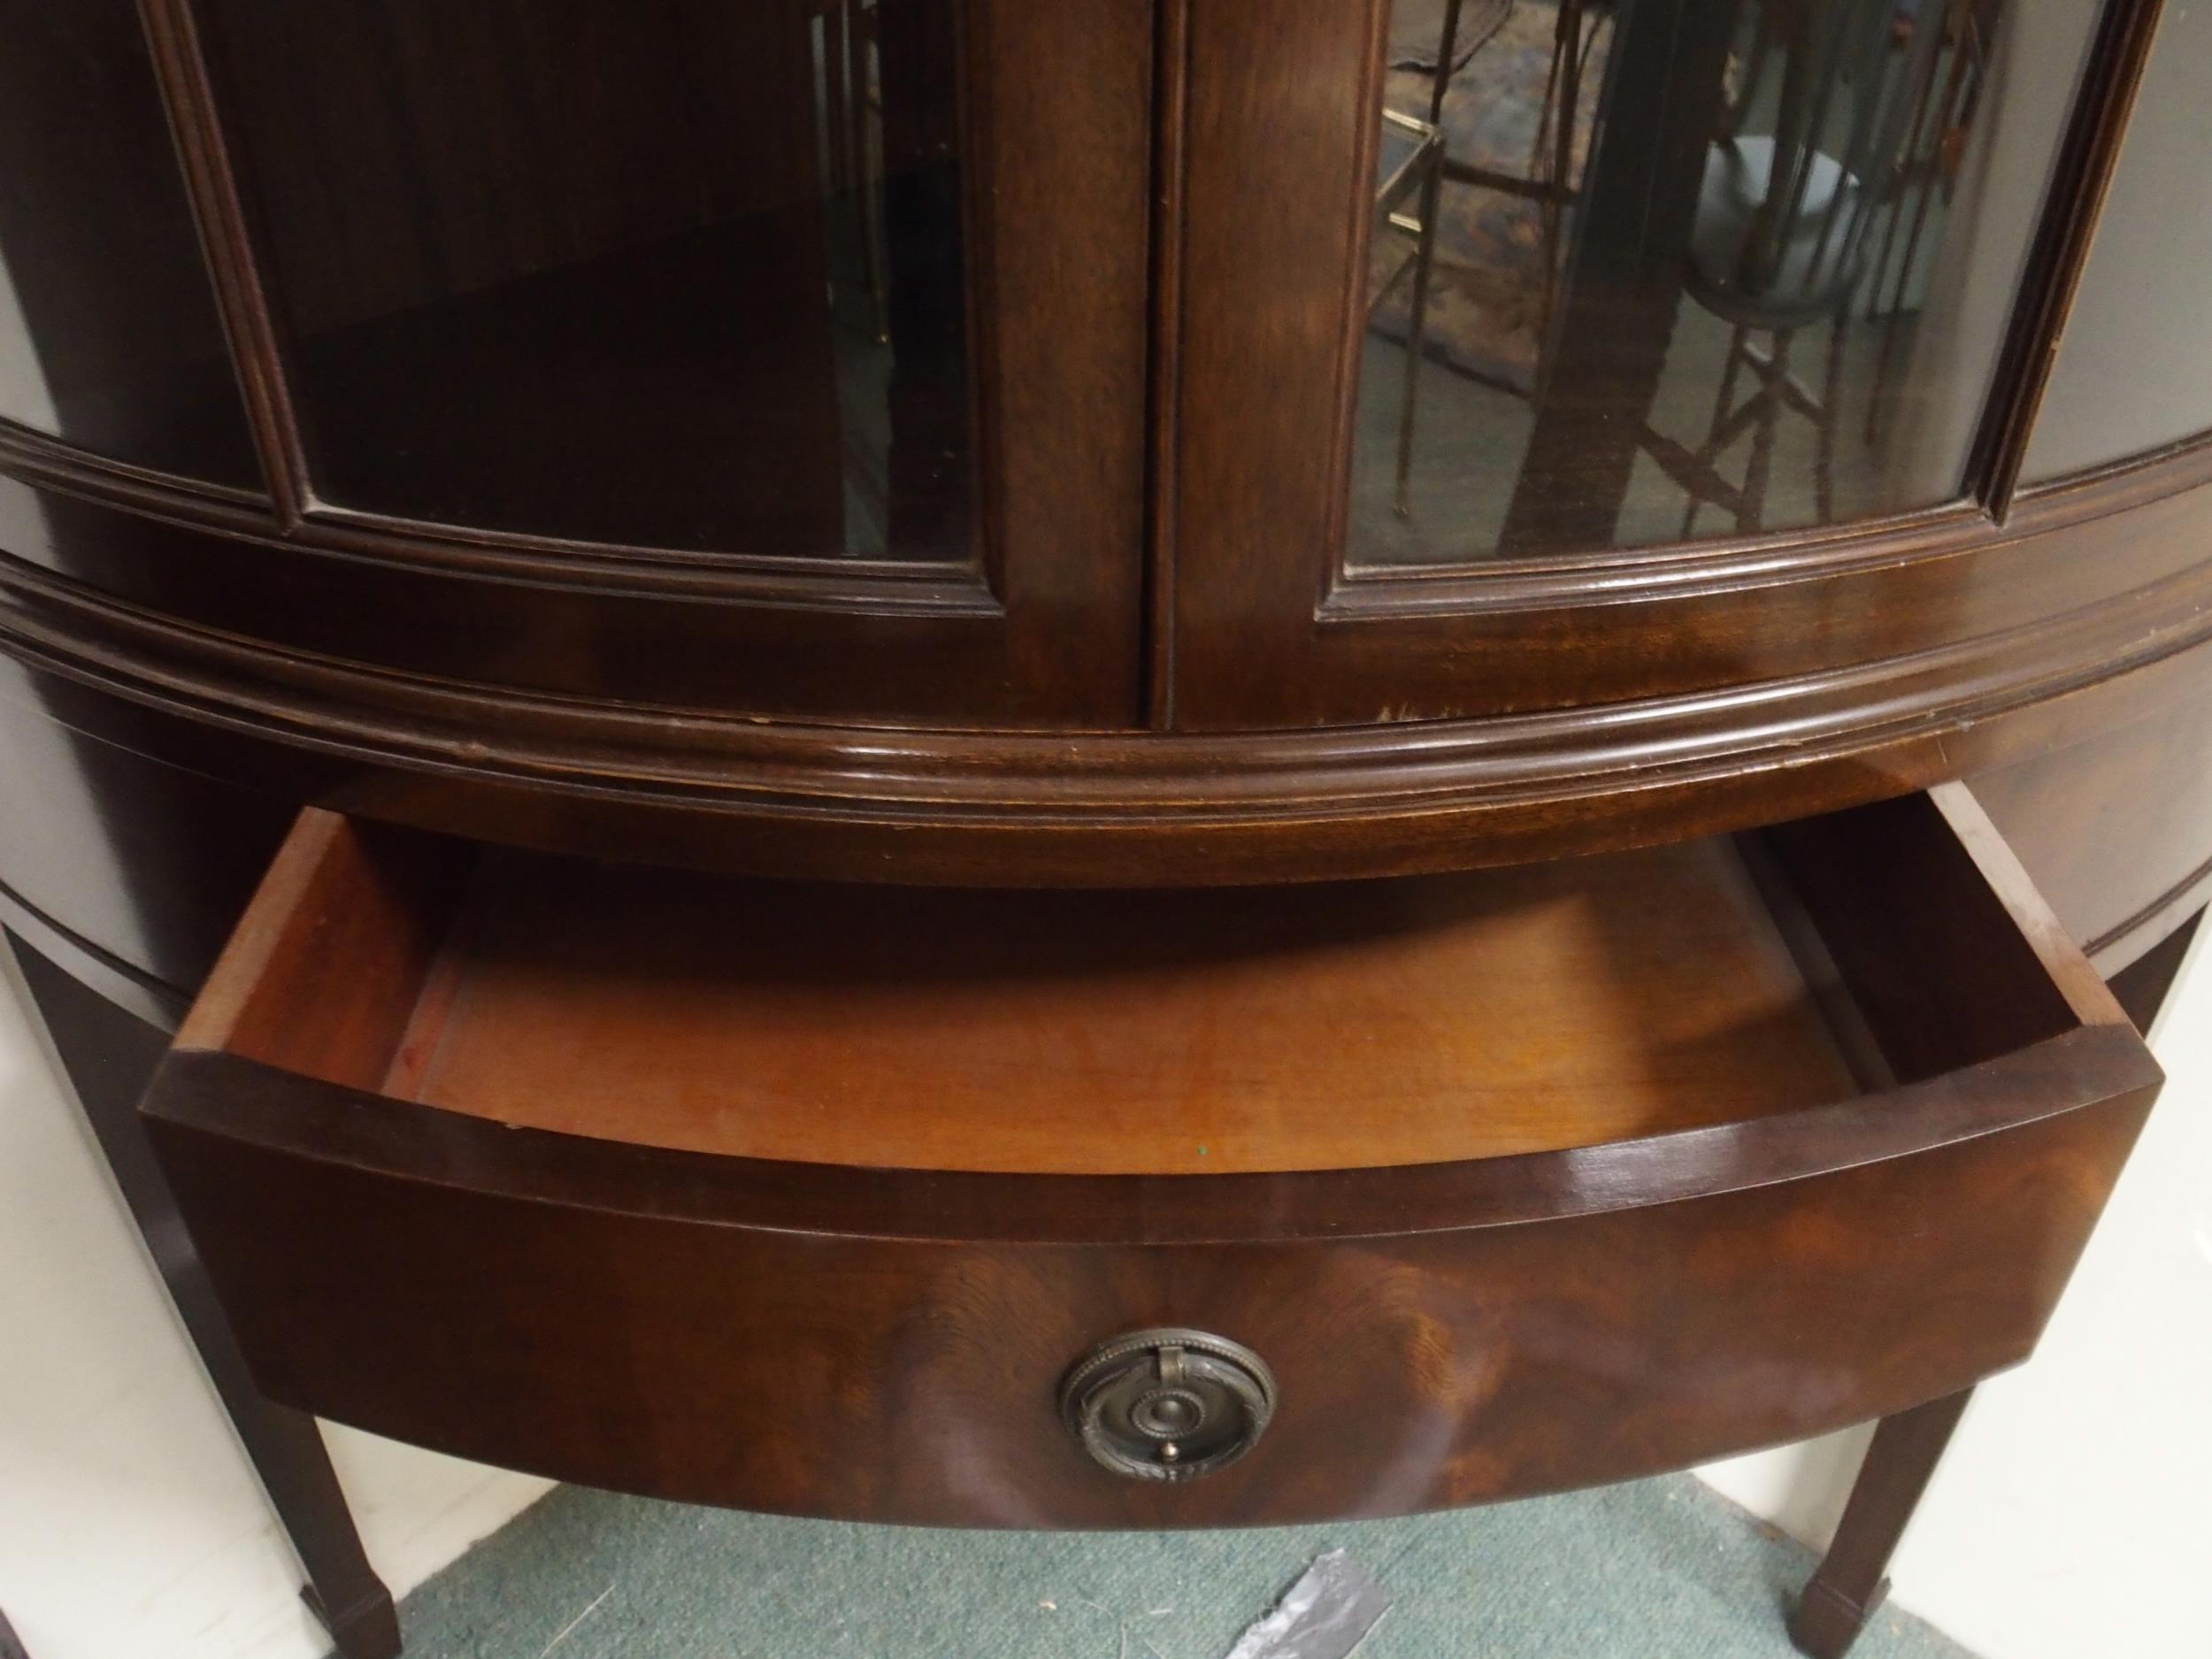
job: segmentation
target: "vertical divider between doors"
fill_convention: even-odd
[[[1356,265],[1373,196],[1371,146],[1380,135],[1374,100],[1388,0],[1188,0],[1177,290],[1174,538],[1175,721],[1179,730],[1302,725],[1317,705],[1312,672],[1319,604],[1328,589],[1338,549],[1330,544],[1355,346]]]
[[[1153,730],[1171,730],[1176,724],[1174,652],[1178,518],[1184,187],[1188,102],[1189,0],[1158,0],[1156,14],[1151,226],[1150,362],[1147,396],[1148,435],[1146,530],[1144,723]]]
[[[220,311],[236,374],[276,515],[286,531],[298,527],[311,499],[307,460],[283,361],[279,333],[258,261],[193,0],[140,0],[140,10]]]
[[[2082,73],[2023,280],[2021,294],[1999,357],[1990,401],[1976,436],[1967,473],[1983,506],[2000,522],[2008,517],[2070,307],[2080,283],[2162,12],[2164,0],[2109,0]]]
[[[1362,301],[1369,285],[1375,224],[1373,196],[1380,155],[1381,119],[1386,102],[1394,0],[1366,0],[1364,49],[1358,78],[1361,109],[1368,117],[1357,129],[1348,250],[1340,296],[1342,322],[1333,365],[1335,395],[1332,408],[1320,569],[1311,600],[1317,617],[1337,586],[1347,560],[1353,461],[1361,375],[1369,324],[1368,307]],[[1409,334],[1407,374],[1418,375],[1417,343]],[[1438,73],[1449,81],[1451,67],[1440,64]]]
[[[991,394],[1002,374],[997,331],[990,323],[1000,312],[1000,252],[991,204],[998,193],[1000,157],[993,142],[998,116],[992,102],[996,20],[989,4],[964,4],[947,9],[959,38],[960,71],[955,83],[962,155],[961,229],[970,298],[963,319],[970,380],[968,419],[977,565],[986,590],[1002,606],[1007,601],[1006,518],[1000,457],[1004,438],[997,400]]]

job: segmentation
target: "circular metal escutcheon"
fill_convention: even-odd
[[[1259,1440],[1276,1408],[1277,1386],[1268,1366],[1252,1350],[1227,1339],[1192,1329],[1160,1328],[1128,1333],[1101,1345],[1071,1368],[1061,1386],[1060,1404],[1067,1428],[1096,1462],[1115,1473],[1140,1480],[1185,1481],[1216,1471],[1241,1457]]]

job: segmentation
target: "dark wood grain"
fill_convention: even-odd
[[[1857,1622],[1963,1389],[2031,1351],[2158,1087],[2131,1026],[2165,987],[2208,879],[2202,710],[2212,705],[2212,442],[2180,445],[2025,492],[2011,488],[2148,38],[2150,0],[2007,15],[2008,64],[1959,175],[1979,251],[1932,288],[1892,517],[1667,547],[1609,545],[1670,339],[1686,218],[1732,8],[1657,0],[1622,16],[1551,409],[1509,518],[1516,558],[1392,568],[1344,545],[1348,438],[1385,5],[1341,0],[887,0],[875,11],[894,351],[885,555],[826,557],[843,509],[819,299],[837,256],[820,165],[855,167],[852,134],[816,152],[797,9],[304,4],[142,0],[143,45],[106,0],[78,22],[22,15],[0,143],[21,183],[0,211],[34,357],[69,379],[58,435],[0,422],[0,907],[87,982],[165,1019],[199,979],[295,803],[319,803],[279,858],[161,1073],[147,1119],[255,1372],[276,1397],[429,1446],[605,1486],[794,1512],[982,1525],[1181,1525],[1392,1512],[1633,1476],[1887,1415],[1861,1500],[1804,1617]],[[1064,1368],[1102,1337],[1156,1323],[1211,1325],[1269,1359],[1284,1405],[1251,1458],[1185,1489],[1131,1487],[1083,1461],[1052,1409]],[[872,892],[701,879],[645,864],[887,883]],[[383,1640],[374,1597],[337,1595],[341,1643]],[[1494,868],[1394,886],[1175,889]],[[136,1031],[99,1064],[150,1061]]]
[[[0,432],[0,649],[137,705],[96,719],[137,731],[150,708],[251,739],[242,764],[301,801],[342,781],[353,806],[497,839],[643,858],[849,878],[1138,884],[1341,876],[1510,862],[1793,817],[2016,761],[2192,695],[2206,619],[2208,445],[2024,497],[2002,522],[1970,506],[1817,532],[1389,575],[1328,577],[1330,462],[1310,445],[1338,416],[1376,7],[1271,6],[1090,10],[1080,23],[982,5],[964,19],[963,136],[998,208],[971,214],[967,250],[984,513],[976,565],[776,558],[740,550],[588,544],[293,503],[287,529],[237,494]],[[255,143],[179,0],[151,0],[149,22],[259,431],[282,451],[289,418],[267,226],[255,227]],[[422,280],[439,234],[460,235],[469,273],[493,256],[436,214],[395,241],[376,279]],[[517,187],[512,209],[525,253],[564,247],[541,196]],[[407,220],[404,173],[372,156],[376,221]],[[1155,564],[1148,623],[1141,595],[1148,365]],[[2106,146],[2125,88],[2092,81],[2083,115]],[[1171,502],[1242,527],[1193,538]],[[327,247],[301,253],[325,288],[338,280]]]
[[[1841,1659],[1887,1594],[1886,1566],[1972,1395],[1970,1388],[1947,1394],[1885,1418],[1877,1432],[1831,1548],[1793,1612],[1787,1627],[1793,1645],[1813,1659]]]
[[[2139,1031],[2153,1039],[2155,1027],[2192,957],[2204,926],[2206,911],[2199,910],[2158,943],[2111,977],[2110,984],[2115,995]]]
[[[1909,796],[1845,813],[1774,826],[1761,837],[1814,919],[1822,943],[1897,1078],[1909,1081],[1957,1069],[1975,1057],[2028,1047],[2085,1021],[2118,1025],[2125,1019],[2102,980],[2078,954],[1974,798],[1961,785],[1948,785],[1930,795]],[[1994,976],[2011,988],[2004,997],[1959,995],[1955,988]],[[1985,879],[1999,866],[2005,879]]]
[[[278,329],[266,282],[245,246],[246,206],[231,146],[209,81],[199,15],[188,0],[139,0],[138,8],[185,178],[273,519],[281,528],[296,527],[311,493],[294,401],[275,345]]]
[[[262,483],[145,42],[132,0],[91,0],[61,8],[10,0],[0,10],[0,164],[9,185],[0,195],[0,255],[11,301],[8,366],[0,372],[0,420],[25,423],[129,466],[182,474],[250,499]]]
[[[893,472],[926,481],[977,470],[973,497],[915,558],[834,559],[714,521],[704,480],[720,477],[741,515],[795,511],[820,463],[745,395],[768,396],[759,353],[715,371],[710,350],[664,351],[645,336],[594,357],[587,319],[650,331],[703,305],[732,307],[712,342],[773,314],[722,276],[610,274],[596,298],[545,300],[560,315],[534,335],[536,303],[503,301],[553,281],[534,262],[567,253],[589,214],[511,176],[557,161],[603,171],[656,138],[677,108],[633,62],[639,50],[683,50],[682,31],[607,23],[626,51],[588,57],[589,104],[624,136],[608,146],[434,143],[493,118],[476,83],[489,77],[516,93],[499,111],[530,111],[553,72],[513,80],[497,22],[404,12],[379,74],[373,51],[326,30],[327,53],[239,53],[231,32],[183,0],[150,0],[149,17],[268,465],[280,476],[279,518],[292,543],[413,550],[410,558],[481,570],[566,569],[598,587],[721,593],[721,657],[785,710],[885,718],[926,708],[958,724],[1128,724],[1140,715],[1150,24],[1148,7],[1122,1],[1075,19],[978,2],[958,31],[931,25],[924,37],[961,41],[957,105],[966,165],[952,218],[965,223],[965,312],[939,325],[975,396],[915,393],[929,355],[910,336],[890,401],[921,423],[892,447]],[[468,304],[501,312],[380,342],[355,337],[432,277]],[[444,504],[395,503],[346,487],[355,463],[445,490]],[[415,173],[376,142],[394,130],[380,96],[418,111],[429,145]],[[677,198],[695,216],[703,198],[669,177],[663,187],[583,193],[634,217]],[[330,398],[303,391],[331,355],[388,385]],[[405,378],[417,348],[461,350],[464,366]],[[305,119],[329,143],[292,142],[271,108]],[[502,166],[498,221],[471,208]],[[357,190],[298,173],[314,166],[362,175]],[[312,451],[335,451],[340,482],[325,491]],[[810,295],[803,272],[771,259],[767,273]],[[642,97],[655,121],[621,119],[622,100]],[[698,166],[731,146],[703,141],[685,151]],[[797,227],[780,245],[800,253],[820,241]],[[919,276],[907,273],[891,305],[910,308]],[[755,342],[772,353],[795,338],[769,328]],[[457,27],[465,50],[442,58],[437,42]],[[349,236],[378,250],[370,260],[348,258]],[[903,174],[890,182],[891,211],[903,213]],[[334,272],[374,294],[346,297]],[[893,516],[917,523],[912,490]],[[324,119],[367,99],[357,119]],[[527,371],[502,381],[496,358]]]
[[[383,1092],[505,1124],[752,1158],[837,1165],[1061,1173],[1188,1173],[1370,1168],[1584,1147],[1820,1105],[1855,1092],[1731,844],[1723,839],[1562,864],[1394,882],[1125,894],[952,891],[703,879],[690,874],[492,856],[457,911],[437,967],[413,970],[407,1086],[381,1079]],[[370,1088],[380,1079],[326,1058],[326,1035],[387,999],[285,969],[273,954],[255,975],[263,1012],[254,1028],[204,1019],[213,989],[180,1040]],[[323,897],[300,902],[303,949],[377,981],[426,928],[376,918],[402,880],[386,874],[352,908]],[[355,910],[375,945],[346,946],[335,919]]]
[[[1570,684],[1578,703],[1639,696],[1700,653],[1712,682],[1755,678],[1760,639],[1787,640],[1796,664],[1858,657],[1869,632],[1948,634],[1970,611],[1922,587],[1933,564],[1847,571],[1884,541],[1896,552],[1969,544],[1987,532],[1969,445],[2023,270],[2032,304],[2047,260],[2031,256],[2050,159],[2063,147],[2067,109],[2025,88],[2072,84],[2093,33],[2094,7],[2046,8],[2032,31],[2003,19],[2004,86],[1985,89],[1984,119],[2005,131],[2000,150],[1981,150],[1962,191],[1977,196],[1977,237],[2015,250],[2011,265],[1937,291],[1961,311],[1932,322],[1938,382],[1907,399],[1926,415],[1892,457],[1901,478],[1884,522],[1617,550],[1616,526],[1685,291],[1685,259],[1703,156],[1721,123],[1721,71],[1735,11],[1700,0],[1640,7],[1621,18],[1560,298],[1561,327],[1528,417],[1533,428],[1507,521],[1507,553],[1416,565],[1346,539],[1344,455],[1351,437],[1351,364],[1366,310],[1356,284],[1372,178],[1363,170],[1380,104],[1366,8],[1303,0],[1258,9],[1197,0],[1191,12],[1190,161],[1185,185],[1177,526],[1178,718],[1190,730],[1407,721],[1537,705]],[[2098,117],[2126,88],[2092,78],[2083,107]]]
[[[1886,1568],[1970,1402],[1970,1389],[1939,1398],[1883,1419],[1870,1446],[1832,1546],[1792,1613],[1788,1628],[1794,1645],[1814,1659],[1842,1659],[1887,1595]],[[2132,1022],[2147,1035],[2162,1010],[2202,919],[2200,911],[2112,979],[2110,989]]]
[[[150,1141],[134,1107],[167,1048],[165,1034],[126,1013],[10,933],[0,940],[12,955],[88,1124],[181,1320],[308,1578],[307,1596],[345,1659],[394,1659],[402,1646],[393,1600],[366,1556],[317,1426],[311,1417],[267,1399],[257,1389]]]
[[[2178,920],[2202,908],[2212,878],[2212,700],[2193,700],[2163,709],[2102,734],[1972,779],[1972,787],[2070,928],[2102,971],[2114,973],[2170,934]]]
[[[103,739],[73,726],[42,702],[52,683],[27,676],[12,662],[0,660],[0,885],[43,924],[86,943],[173,1006],[163,1025],[174,1026],[174,1006],[197,991],[296,813],[286,800]]]
[[[336,773],[350,809],[497,840],[641,859],[863,879],[1143,885],[1374,874],[1525,860],[1779,819],[2007,764],[2202,695],[2212,671],[2212,572],[2186,537],[2212,492],[2161,495],[2160,467],[2102,479],[2028,542],[2011,545],[2008,604],[2049,579],[2095,587],[2131,565],[2145,585],[1957,642],[1848,669],[1791,672],[1727,691],[1455,722],[1258,734],[958,733],[688,715],[420,677],[296,653],[223,629],[180,626],[35,567],[0,559],[0,640],[12,654],[101,693],[74,718],[92,731],[164,729],[163,742],[295,781],[300,796]],[[286,598],[296,568],[276,562],[211,592],[182,558],[165,565],[165,588],[272,617],[287,602],[326,640],[355,613]],[[378,609],[368,625],[385,639],[425,641],[455,660],[488,634],[447,625],[439,610]],[[838,660],[833,627],[799,654],[826,675]],[[171,715],[257,740],[264,750],[170,723]],[[695,612],[700,661],[711,659],[710,617]],[[624,652],[622,678],[654,661]],[[94,563],[108,542],[67,552]],[[547,648],[524,634],[500,649]]]
[[[506,1022],[503,993],[416,962],[446,1056],[399,1055],[387,1079],[446,1109],[367,1090],[352,1010],[389,1007],[384,976],[308,995],[273,965],[334,926],[412,939],[423,926],[384,907],[410,889],[365,852],[380,837],[310,814],[150,1097],[150,1119],[268,1387],[341,1418],[472,1455],[656,1494],[779,1509],[971,1524],[1193,1525],[1412,1509],[1623,1478],[1902,1409],[2025,1356],[2157,1087],[2140,1041],[1962,792],[1865,809],[1771,847],[1879,1043],[1914,1082],[1821,1105],[1835,1062],[1804,1059],[1805,1103],[1726,1122],[1571,1146],[1594,1125],[1559,1099],[1557,1148],[1469,1160],[1440,1140],[1429,1163],[1309,1169],[1292,1136],[1219,1175],[1172,1174],[1140,1135],[1093,1172],[1048,1174],[1016,1144],[943,1139],[937,1080],[916,1037],[910,1128],[884,1117],[874,1136],[891,1153],[934,1143],[951,1167],[870,1168],[826,1131],[823,1163],[641,1145],[632,1102],[583,1084],[572,1102],[538,1100],[553,1083],[437,1076],[467,1021]],[[1094,1342],[1129,1325],[1214,1326],[1262,1351],[1283,1382],[1283,1412],[1260,1454],[1185,1493],[1133,1492],[1089,1467],[1065,1440],[1049,1403],[1058,1372]],[[621,983],[664,984],[680,1013],[683,951],[649,906],[640,937],[663,947],[572,965],[531,944],[509,964],[574,976],[579,1021],[621,1066]],[[1109,1116],[1125,1071],[1070,1026],[1057,1110]],[[1516,1059],[1454,1063],[1478,1116],[1521,1065],[1557,1070],[1607,1031],[1596,1021]],[[1984,964],[1977,974],[1860,923],[1920,904]],[[720,1113],[773,1110],[779,1019],[734,1066]],[[1414,1091],[1443,1049],[1409,1033],[1368,1053],[1371,1079]],[[620,887],[575,891],[606,939],[625,929]],[[836,1114],[850,1075],[818,1064],[797,1086]],[[635,1019],[639,1079],[682,1037]],[[797,992],[842,1007],[850,987],[825,960]],[[479,917],[455,949],[505,955],[502,921]],[[1297,914],[1334,918],[1306,950],[1331,943],[1345,913],[1317,890]],[[384,836],[381,856],[439,864],[428,843]],[[1195,1108],[1160,1109],[1156,1136]]]
[[[345,1420],[475,1457],[667,1496],[850,1517],[1002,1525],[1199,1525],[1381,1512],[1499,1497],[1649,1472],[1888,1412],[2025,1357],[2142,1115],[2140,1093],[2005,1132],[1807,1179],[1567,1219],[1407,1235],[1207,1245],[915,1241],[747,1225],[742,1210],[677,1218],[664,1196],[701,1191],[697,1171],[631,1164],[655,1197],[643,1207],[584,1188],[565,1202],[506,1187],[531,1132],[394,1121],[387,1146],[443,1147],[445,1173],[408,1176],[326,1136],[344,1123],[407,1109],[281,1088],[257,1102],[257,1129],[222,1111],[254,1102],[239,1062],[179,1066],[157,1100],[157,1133],[268,1388]],[[1185,1493],[1132,1493],[1087,1464],[1064,1439],[1050,1402],[1060,1371],[1105,1335],[1162,1322],[1214,1327],[1257,1348],[1279,1373],[1284,1406],[1263,1455]],[[1071,1194],[1053,1207],[1102,1235],[1147,1217],[1133,1201],[1089,1210]],[[1265,1205],[1267,1189],[1188,1198],[1190,1203]]]

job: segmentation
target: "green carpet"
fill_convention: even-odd
[[[1813,1561],[1688,1477],[1674,1477],[1561,1497],[1395,1521],[1188,1534],[1068,1534],[954,1532],[766,1518],[561,1489],[411,1595],[401,1609],[410,1659],[1219,1659],[1322,1549],[1340,1544],[1382,1581],[1396,1600],[1356,1659],[1726,1659],[1789,1655],[1779,1614]],[[1964,1650],[1921,1622],[1886,1609],[1861,1641],[1853,1659],[1964,1659]]]

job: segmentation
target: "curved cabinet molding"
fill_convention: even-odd
[[[611,702],[611,683],[557,686],[563,696],[465,676],[482,635],[353,606],[314,611],[315,650],[269,640],[293,610],[288,590],[248,580],[250,543],[205,541],[242,562],[188,570],[119,539],[107,544],[120,576],[165,596],[162,611],[122,602],[17,559],[0,561],[0,641],[39,668],[143,710],[201,722],[335,769],[356,810],[539,846],[613,849],[695,864],[881,879],[1102,883],[1314,878],[1500,863],[1766,821],[1902,791],[2019,759],[2189,696],[2212,675],[2212,598],[2210,449],[2198,449],[2034,497],[2005,526],[1971,522],[1918,553],[1876,535],[1866,561],[1817,585],[1750,588],[1699,601],[1670,634],[1658,604],[1509,617],[1525,686],[1581,705],[1437,722],[1246,733],[978,733],[750,719],[675,703],[657,710]],[[1571,637],[1576,621],[1655,630],[1642,655],[1620,661]],[[1697,604],[1735,606],[1743,630],[1724,650]],[[362,660],[362,639],[409,647],[405,674]],[[1793,638],[1771,630],[1793,611],[1825,630]],[[1670,639],[1686,660],[1669,674],[1656,660]],[[1810,667],[1824,645],[1842,661]],[[1571,665],[1602,682],[1578,688]]]
[[[19,476],[223,535],[500,587],[515,603],[481,638],[563,633],[586,656],[602,636],[572,596],[716,602],[734,706],[830,718],[910,717],[977,726],[1130,724],[1140,715],[1151,19],[1142,0],[1110,0],[1077,19],[988,0],[742,9],[690,0],[649,11],[574,4],[462,12],[313,3],[276,14],[219,0],[148,0],[142,12],[269,488],[269,503],[0,430],[0,462]],[[626,630],[618,618],[608,651],[649,660],[682,624]]]
[[[1895,257],[1869,338],[1905,341],[1909,310],[1955,319],[1886,393],[1892,459],[1940,465],[1804,521],[1733,509],[1663,546],[1612,534],[1549,535],[1490,560],[1393,561],[1345,532],[1346,442],[1375,439],[1349,404],[1358,342],[1389,343],[1350,275],[1432,186],[1471,188],[1465,144],[1383,122],[1412,151],[1379,153],[1375,101],[1407,91],[1387,1],[1092,7],[1079,25],[1006,0],[928,0],[910,38],[841,46],[899,58],[901,111],[861,111],[857,150],[764,105],[731,156],[697,154],[701,109],[641,110],[635,83],[739,24],[685,0],[661,35],[626,15],[609,39],[635,58],[556,50],[538,88],[495,48],[547,30],[511,7],[408,37],[374,4],[289,53],[275,23],[227,0],[147,0],[152,52],[273,499],[0,425],[0,647],[72,691],[79,728],[288,796],[531,845],[774,872],[936,881],[1142,884],[1372,874],[1503,863],[1784,818],[2010,764],[2188,699],[2212,661],[2212,442],[2195,442],[2006,499],[2034,376],[2085,249],[2149,27],[2142,0],[2011,9],[1984,39],[1973,0],[1944,0],[1918,34],[1870,0],[1834,13],[1886,24],[1819,41],[1735,40],[1717,0],[1654,0],[1588,37],[1594,103],[1555,128],[1577,198],[1593,305],[1625,273],[1651,303],[1593,327],[1655,375],[1691,302],[1680,249],[1619,265],[1664,204],[1694,232],[1721,165],[1786,137],[1781,111],[1749,96],[1717,139],[1699,114],[1726,89],[1725,60],[1855,48],[1890,89],[1837,122],[1857,142],[1918,96],[1956,144],[1890,157],[1963,168],[1924,285]],[[317,403],[393,359],[307,360],[357,326],[494,355],[504,322],[456,330],[421,307],[541,311],[522,290],[799,203],[834,243],[850,209],[895,221],[890,290],[870,285],[868,248],[786,238],[810,328],[827,283],[892,334],[894,398],[945,391],[964,435],[937,457],[970,534],[808,557],[806,539],[617,534],[607,491],[637,490],[663,529],[683,503],[592,405],[598,446],[547,485],[578,511],[449,512],[479,481],[515,505],[502,456],[425,480],[390,434],[338,446],[362,492],[319,487]],[[411,55],[452,43],[503,133],[540,132],[541,91],[591,104],[503,200],[509,242],[452,210],[512,163],[457,141],[452,92]],[[1567,446],[1514,487],[1540,517],[1605,507]],[[642,157],[680,158],[694,190],[594,194]],[[793,97],[818,92],[795,35],[756,68]],[[413,110],[433,176],[408,199],[396,112]],[[622,313],[646,334],[605,371],[635,393],[659,321]],[[363,184],[313,232],[314,166]],[[547,426],[516,439],[540,475],[568,440]],[[714,308],[678,280],[674,321],[713,331]],[[956,342],[942,314],[900,320],[933,294],[977,326]],[[869,161],[908,119],[895,190]],[[574,365],[539,340],[518,366],[562,376]],[[1653,121],[1678,143],[1661,158],[1622,137]],[[817,52],[865,6],[818,10]],[[2062,71],[2083,78],[2078,100],[2026,97]],[[1853,219],[1862,250],[1910,221]],[[1612,418],[1560,393],[1577,433]],[[692,384],[695,417],[741,395]],[[1648,77],[1603,67],[1647,42]],[[1601,103],[1610,138],[1577,152]],[[1467,74],[1509,72],[1477,42]],[[468,418],[460,455],[499,425]],[[1450,128],[1454,80],[1429,125]]]
[[[1958,587],[1832,581],[1863,554],[1972,546],[1981,508],[2004,509],[2023,395],[2094,205],[2077,187],[2108,164],[2126,88],[2108,61],[2153,8],[2069,0],[2032,9],[1933,0],[1906,19],[1878,0],[1805,7],[1684,0],[1508,12],[1417,4],[1190,0],[1183,119],[1167,135],[1183,187],[1164,251],[1179,283],[1179,344],[1170,368],[1178,719],[1207,729],[1452,718],[1492,711],[1515,695],[1600,703],[1657,690],[1624,679],[1679,671],[1694,639],[1708,684],[1763,678],[1770,646],[1798,670],[1874,657],[1862,629],[1951,633]],[[1525,674],[1517,634],[1581,648],[1559,672]]]

